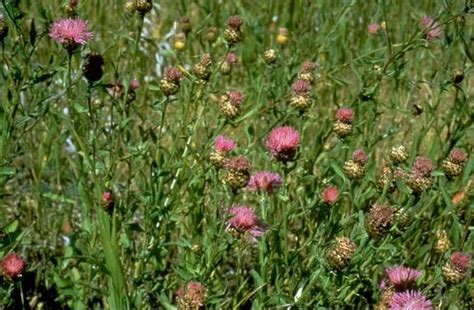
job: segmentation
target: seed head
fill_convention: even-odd
[[[352,124],[342,122],[338,120],[334,123],[333,128],[334,131],[340,139],[342,139],[351,134],[353,129],[353,128]]]
[[[443,268],[443,275],[447,283],[456,284],[461,282],[466,278],[470,277],[471,259],[470,255],[460,252],[456,252],[451,255],[450,259]]]
[[[434,247],[435,252],[440,255],[443,254],[449,250],[451,246],[451,242],[450,242],[446,232],[445,230],[441,230],[436,232],[436,239],[437,239],[435,244]]]
[[[348,160],[344,163],[343,170],[344,174],[349,178],[354,180],[363,178],[365,173],[365,166],[353,160]]]

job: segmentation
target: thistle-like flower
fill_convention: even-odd
[[[408,153],[403,145],[399,145],[397,146],[393,146],[390,151],[389,156],[393,163],[398,164],[406,162],[406,161],[408,158]]]
[[[267,226],[255,213],[251,208],[243,206],[238,206],[230,208],[229,213],[232,217],[228,220],[227,227],[228,231],[236,232],[240,236],[246,236],[251,238],[251,240],[256,241],[256,238],[263,236],[267,230]]]
[[[241,155],[242,156],[238,156],[228,159],[223,166],[227,169],[224,175],[224,182],[229,185],[231,189],[235,191],[244,187],[248,184],[250,177],[249,171],[250,169],[250,164],[247,158]]]
[[[211,72],[211,68],[212,62],[210,54],[204,54],[201,58],[200,62],[194,65],[194,66],[192,70],[195,76],[199,79],[203,81],[208,81],[210,77]]]
[[[380,28],[379,24],[377,23],[372,23],[367,26],[367,30],[369,35],[376,35],[378,32]]]
[[[297,130],[292,127],[288,126],[284,126],[275,128],[271,131],[265,143],[268,150],[275,159],[279,161],[285,162],[289,161],[293,159],[300,144],[300,136]]]
[[[461,150],[457,148],[454,148],[450,153],[448,157],[442,163],[442,168],[445,173],[448,177],[452,177],[459,176],[462,172],[468,160],[468,158],[466,154]]]
[[[181,71],[175,68],[171,67],[171,68],[166,69],[163,79],[160,80],[160,89],[163,93],[166,96],[170,96],[174,95],[179,91],[180,85],[180,81],[182,77],[182,75]]]
[[[331,187],[328,187],[321,193],[322,199],[325,204],[332,205],[336,203],[338,199],[339,195],[339,193],[338,188],[334,186],[329,186]]]
[[[276,173],[272,172],[265,171],[261,171],[256,173],[251,176],[249,181],[248,186],[251,190],[257,191],[261,191],[269,193],[272,193],[278,190],[282,184],[282,179],[280,175]]]
[[[365,166],[368,160],[368,156],[367,155],[363,150],[359,149],[355,151],[354,151],[352,155],[352,159],[345,162],[343,167],[343,171],[348,178],[352,179],[360,179],[364,177],[365,173]]]
[[[233,68],[237,63],[237,55],[233,52],[229,52],[231,53],[228,53],[225,59],[220,68],[220,70],[223,75],[227,75],[230,74]]]
[[[390,307],[391,310],[405,310],[409,309],[418,310],[433,310],[432,302],[424,295],[420,291],[407,290],[409,291],[399,292],[395,293],[391,298]]]
[[[382,282],[381,286],[386,288],[393,287],[397,291],[403,291],[414,288],[415,283],[422,273],[418,270],[402,266],[393,266],[385,269],[385,278]]]
[[[11,253],[7,255],[2,259],[1,265],[3,272],[4,275],[8,278],[12,280],[16,280],[22,277],[23,274],[26,268],[26,265],[22,257],[21,257],[15,253]]]
[[[59,43],[71,54],[77,48],[82,45],[86,44],[93,36],[92,32],[87,31],[87,21],[82,20],[78,18],[66,18],[59,21],[54,22],[49,33],[49,36]]]
[[[308,60],[304,62],[303,63],[300,70],[298,74],[298,79],[301,80],[306,80],[311,83],[313,83],[315,80],[314,70],[315,70],[317,66],[314,62]]]
[[[245,99],[245,96],[239,91],[229,91],[221,97],[221,99],[219,103],[219,105],[221,112],[227,119],[231,120],[236,118],[239,114],[241,105]]]
[[[451,243],[449,239],[445,230],[441,230],[436,232],[436,241],[434,247],[435,252],[439,255],[441,255],[445,253],[450,249],[451,245]]]
[[[236,146],[236,142],[232,139],[226,137],[222,135],[220,135],[215,138],[214,143],[214,149],[211,153],[209,157],[210,162],[217,168],[220,168],[224,166],[226,157],[229,152],[233,150]]]
[[[309,94],[310,94],[311,86],[310,82],[306,80],[297,80],[292,86],[293,91],[293,95],[290,101],[290,106],[302,112],[308,109],[311,104],[311,100]]]
[[[426,38],[426,39],[431,40],[439,39],[443,36],[443,31],[441,27],[432,17],[428,16],[424,16],[421,21],[420,23],[422,28],[422,30]]]
[[[227,42],[230,45],[234,45],[238,43],[242,40],[242,34],[241,27],[243,24],[243,22],[240,16],[230,16],[227,21],[227,26],[224,31],[224,38]]]
[[[203,309],[205,304],[206,294],[206,290],[205,286],[198,282],[191,281],[184,288],[180,288],[177,292],[178,310],[194,310]]]
[[[376,205],[378,204],[372,206],[369,212],[366,216],[365,223],[365,227],[367,232],[371,237],[376,239],[385,236],[389,231],[393,223],[394,217],[394,209],[387,205]]]
[[[469,277],[470,277],[471,260],[471,256],[465,253],[461,252],[456,252],[451,255],[450,259],[443,268],[443,274],[444,278],[447,283],[456,284],[461,282]]]
[[[354,113],[352,109],[347,107],[344,107],[337,110],[336,115],[336,121],[334,124],[333,129],[334,131],[338,136],[341,139],[351,134],[353,129],[353,127]]]

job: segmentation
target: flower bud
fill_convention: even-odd
[[[212,44],[213,43],[217,40],[218,33],[218,29],[215,27],[210,27],[208,30],[207,35],[206,37],[208,42]]]
[[[270,49],[265,51],[263,56],[264,60],[267,64],[271,64],[276,62],[275,61],[277,60],[277,54],[275,50],[274,49]]]
[[[436,232],[436,241],[434,247],[435,252],[439,255],[441,255],[448,251],[451,247],[451,243],[449,239],[445,230],[440,230]]]
[[[403,163],[408,159],[408,153],[403,145],[399,145],[391,148],[390,153],[389,155],[391,160],[396,164]]]
[[[336,237],[336,244],[328,250],[326,257],[327,261],[332,268],[337,270],[341,270],[345,268],[350,262],[353,256],[357,249],[356,244],[346,237]]]
[[[227,22],[227,26],[224,31],[224,38],[227,42],[230,45],[234,45],[238,43],[242,40],[242,36],[241,27],[243,23],[243,22],[240,16],[232,16],[228,18]]]

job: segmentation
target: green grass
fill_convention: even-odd
[[[459,177],[447,178],[440,165],[455,146],[470,154],[474,146],[473,103],[474,14],[465,12],[466,1],[355,1],[154,1],[155,7],[145,17],[125,11],[125,1],[80,1],[76,14],[88,21],[95,38],[73,54],[69,73],[67,51],[48,36],[51,24],[65,16],[63,1],[23,1],[1,0],[0,11],[9,27],[9,35],[1,42],[0,97],[0,257],[14,251],[24,258],[28,267],[20,282],[0,277],[0,303],[7,308],[168,308],[177,307],[176,291],[192,280],[206,285],[206,306],[211,309],[269,309],[366,308],[381,300],[379,285],[385,268],[399,264],[424,271],[416,286],[440,309],[472,309],[474,285],[470,277],[455,285],[445,283],[442,268],[454,251],[473,254],[472,217],[472,180],[474,161],[470,158]],[[232,154],[248,156],[253,171],[266,170],[278,172],[284,179],[282,187],[274,194],[256,193],[245,189],[234,192],[222,182],[223,173],[208,162],[214,139],[219,133],[234,138],[239,145]],[[426,156],[436,163],[432,188],[417,196],[401,181],[394,192],[376,189],[376,175],[389,161],[390,147],[405,144],[410,158],[401,168],[409,170],[417,156]],[[270,229],[253,244],[226,230],[227,207],[240,204],[252,206]],[[403,230],[396,225],[379,241],[368,236],[364,223],[371,205],[383,203],[410,211],[410,222]],[[296,159],[285,166],[271,158],[263,142],[273,128],[288,124],[301,132],[301,143]],[[291,87],[304,60],[317,61],[317,79],[311,90],[312,106],[303,115],[289,106]],[[325,255],[339,236],[349,237],[358,247],[349,265],[341,271],[332,270]],[[90,86],[82,74],[81,67],[87,52],[99,52],[105,57],[104,78]],[[238,118],[227,122],[219,110],[219,97],[229,90],[239,90],[246,96]],[[343,174],[344,162],[360,147],[370,155],[363,180],[352,181]],[[162,71],[171,66],[182,68],[184,75],[178,95],[166,99],[159,87]],[[356,112],[352,135],[341,141],[332,130],[338,107],[349,106]],[[240,15],[244,21],[242,42],[230,48],[222,36],[228,16]],[[134,77],[141,81],[133,102],[108,96],[106,86],[117,81],[127,86]],[[174,36],[165,37],[183,16],[190,16],[191,29],[183,52],[174,50]],[[206,83],[198,82],[191,69],[204,53],[212,54],[211,79]],[[443,27],[442,39],[427,41],[419,24],[424,15],[430,15]],[[238,63],[229,76],[222,75],[219,68],[229,50],[237,53]],[[445,230],[452,245],[442,255],[435,254],[436,231]],[[339,188],[339,201],[331,207],[323,203],[321,193],[329,184]],[[113,212],[103,209],[102,192],[111,191],[116,198]],[[277,44],[278,27],[287,27],[290,39],[284,47]],[[278,62],[268,66],[262,54],[272,48],[278,52]],[[205,38],[211,25],[219,28],[218,40],[211,45]],[[453,69],[462,69],[465,77],[460,85],[450,81]],[[368,23],[387,24],[377,35],[367,35]],[[452,202],[454,193],[467,192],[462,203]]]

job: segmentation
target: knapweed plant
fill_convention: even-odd
[[[474,2],[469,0],[333,1],[101,0],[63,0],[25,1],[4,0],[0,1],[0,308],[10,309],[474,309],[472,277],[474,189],[474,75]]]

